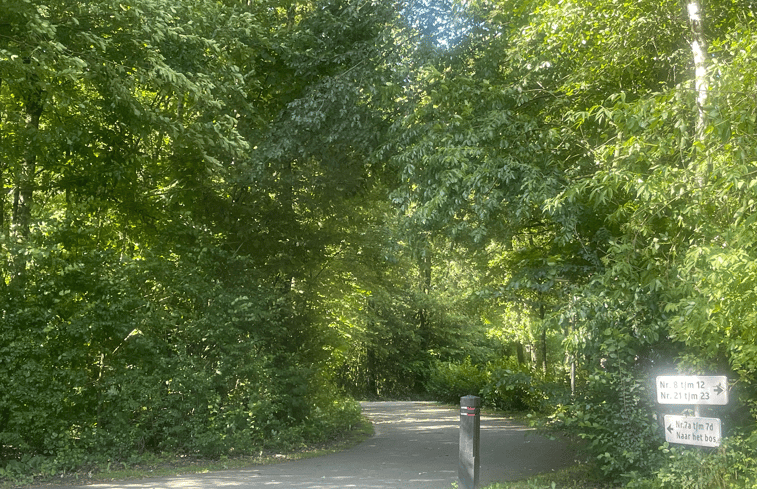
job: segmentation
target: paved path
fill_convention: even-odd
[[[171,478],[90,484],[87,489],[209,489],[213,488],[246,489],[278,488],[283,489],[449,489],[457,479],[459,430],[459,410],[427,402],[363,402],[363,411],[373,422],[376,435],[352,449],[336,454],[274,465]],[[573,463],[574,453],[563,443],[536,435],[534,431],[505,419],[483,415],[481,419],[481,436],[480,455],[481,461],[480,486],[498,481],[513,480],[567,466]]]

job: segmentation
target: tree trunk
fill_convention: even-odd
[[[41,117],[44,109],[43,93],[32,80],[32,87],[24,97],[26,125],[26,149],[22,160],[16,170],[15,177],[14,199],[12,213],[12,228],[11,233],[23,242],[28,238],[30,232],[36,173],[37,171],[38,135]],[[14,259],[12,283],[22,286],[25,280],[27,259],[24,254],[18,254]]]
[[[692,50],[695,72],[694,87],[697,94],[698,119],[697,122],[697,138],[701,139],[704,134],[706,118],[705,107],[709,88],[706,73],[706,55],[707,49],[701,16],[701,10],[698,0],[691,0],[687,6],[688,16],[691,28],[692,40],[690,44]]]
[[[517,360],[519,365],[522,365],[526,363],[524,347],[522,343],[520,342],[516,342],[515,346],[516,350]]]
[[[576,364],[575,357],[571,357],[570,370],[570,378],[571,396],[575,396],[576,378]]]
[[[709,87],[707,76],[706,56],[707,48],[704,32],[700,6],[698,0],[691,0],[687,5],[688,17],[691,29],[691,47],[693,58],[695,74],[694,83],[694,89],[697,95],[696,101],[698,113],[696,125],[695,143],[703,142],[707,125],[707,116],[705,108],[707,101]],[[705,186],[712,170],[710,161],[701,164],[700,168],[695,168],[697,175],[697,180],[700,188]]]
[[[376,379],[377,374],[376,369],[377,369],[374,350],[369,346],[366,351],[366,386],[368,394],[373,397],[378,397],[379,391],[378,383]]]
[[[420,292],[425,296],[429,295],[432,279],[432,265],[430,255],[431,251],[427,245],[427,241],[424,240],[424,245],[422,250],[418,259],[418,265],[421,279],[420,286]],[[428,312],[424,307],[420,307],[416,315],[418,322],[418,331],[421,341],[421,350],[425,351],[429,349],[431,333],[428,321]]]
[[[288,251],[294,256],[297,240],[299,239],[297,226],[293,225],[297,222],[297,213],[295,205],[294,186],[294,166],[292,161],[285,161],[281,169],[281,203],[282,215],[291,220],[292,226],[291,228],[292,232],[289,236]],[[295,280],[293,265],[282,265],[281,274],[283,278],[282,291],[284,295],[289,295],[294,288]]]
[[[544,374],[546,374],[548,369],[547,346],[547,334],[546,327],[544,323],[544,320],[546,312],[546,308],[543,302],[539,305],[539,313],[541,325],[541,353],[542,369]]]
[[[5,178],[4,172],[6,167],[6,163],[0,160],[0,236],[6,235],[5,226],[5,199],[6,195]],[[3,133],[0,131],[0,146],[2,146]],[[2,80],[0,77],[0,96],[2,92]],[[0,119],[0,126],[2,122]]]
[[[541,335],[541,349],[542,369],[544,374],[547,374],[548,367],[547,350],[547,339],[546,328],[543,328]]]
[[[423,254],[423,255],[419,260],[419,265],[421,272],[422,283],[421,284],[421,290],[423,294],[427,295],[430,291],[431,283],[432,279],[431,260],[429,256],[430,252],[427,248]]]

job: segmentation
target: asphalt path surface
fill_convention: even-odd
[[[296,489],[450,489],[458,479],[459,441],[459,409],[428,402],[364,402],[363,411],[374,424],[375,435],[352,449],[332,455],[251,468],[169,478],[88,484],[87,489],[256,489],[261,488]],[[480,487],[495,482],[520,479],[532,475],[559,469],[574,464],[574,452],[567,443],[539,436],[535,431],[505,418],[485,415],[481,416],[480,455]]]

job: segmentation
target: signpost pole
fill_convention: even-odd
[[[479,456],[480,438],[480,411],[481,401],[479,397],[473,396],[466,396],[461,398],[460,405],[460,427],[459,450],[459,468],[458,472],[459,480],[459,485],[461,489],[476,489],[479,481],[480,460]]]

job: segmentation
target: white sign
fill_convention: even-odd
[[[672,443],[711,447],[716,447],[720,446],[721,434],[721,420],[717,418],[694,417],[671,415],[665,415],[664,420],[666,441]]]
[[[657,402],[661,404],[715,405],[724,405],[728,404],[727,376],[658,376],[656,380],[657,392]]]

